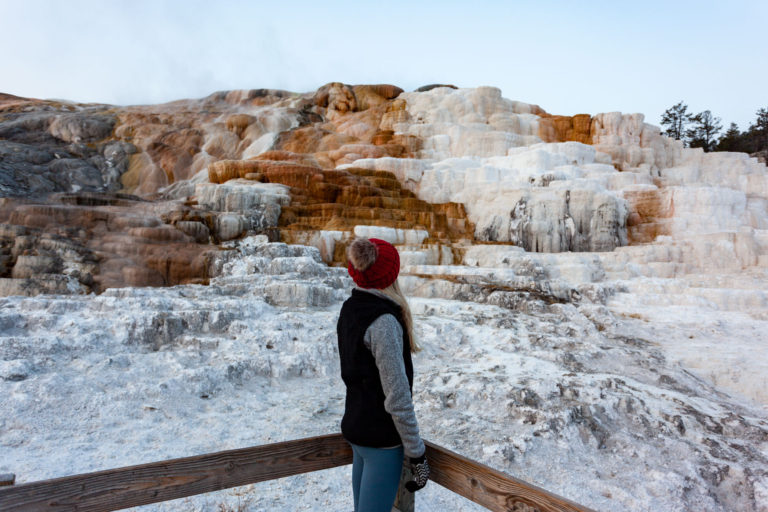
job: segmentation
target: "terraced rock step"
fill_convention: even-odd
[[[67,194],[49,197],[46,204],[7,199],[0,206],[0,222],[3,227],[0,231],[0,295],[51,293],[81,293],[100,292],[111,287],[134,286],[164,286],[187,283],[206,283],[209,276],[210,257],[219,250],[208,244],[208,235],[201,246],[199,233],[209,228],[199,221],[198,238],[191,234],[189,225],[174,226],[172,222],[192,218],[207,220],[181,204],[149,202],[131,196],[104,194]]]
[[[341,170],[329,170],[310,165],[299,157],[281,152],[265,153],[256,159],[235,161],[220,161],[209,166],[209,178],[212,183],[222,183],[239,178],[266,183],[279,183],[290,187],[291,205],[283,206],[278,224],[282,241],[294,243],[307,232],[328,230],[345,232],[351,235],[356,225],[371,225],[399,229],[427,230],[429,240],[449,245],[460,240],[472,239],[473,227],[467,219],[464,207],[458,203],[429,203],[417,198],[414,193],[404,188],[392,172],[352,168]],[[343,263],[343,250],[332,251],[334,262]],[[277,161],[268,159],[274,157],[284,159]]]

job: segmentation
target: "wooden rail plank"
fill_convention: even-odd
[[[349,464],[352,460],[352,452],[349,445],[340,434],[328,435],[158,462],[17,485],[0,491],[0,508],[3,512],[22,511],[108,511],[180,498],[197,494]]]
[[[427,449],[427,457],[430,467],[430,480],[495,512],[521,511],[530,512],[594,512],[593,510],[556,495],[460,455],[430,442],[425,442]]]
[[[24,484],[0,490],[0,508],[3,512],[36,511],[108,511],[180,498],[247,484],[345,465],[352,462],[352,451],[340,434],[328,435],[121,468]],[[493,511],[538,512],[595,512],[590,509],[426,441],[432,481]],[[404,494],[398,497],[396,510],[413,510],[413,496],[400,490]],[[400,480],[410,480],[409,469],[405,466]]]

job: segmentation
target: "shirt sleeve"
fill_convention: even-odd
[[[419,434],[419,430],[402,354],[403,348],[403,338],[402,327],[393,315],[387,314],[381,316],[370,325],[366,331],[363,341],[373,354],[379,373],[382,387],[385,397],[384,405],[385,409],[391,416],[402,441],[405,454],[410,457],[420,457],[425,451],[425,447]]]

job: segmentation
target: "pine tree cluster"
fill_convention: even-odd
[[[706,152],[713,151],[727,151],[753,153],[768,151],[768,108],[761,108],[756,113],[756,119],[745,132],[740,131],[736,123],[731,123],[728,129],[722,135],[717,137],[722,130],[721,118],[715,116],[708,110],[695,114],[688,113],[688,105],[681,101],[665,111],[660,122],[666,135],[682,141],[686,147],[702,147]]]

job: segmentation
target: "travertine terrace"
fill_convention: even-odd
[[[29,99],[0,94],[0,410],[11,411],[0,419],[1,472],[16,472],[23,481],[322,433],[336,429],[341,408],[333,328],[336,313],[351,284],[343,269],[345,247],[354,236],[374,236],[394,242],[401,254],[401,283],[411,297],[425,351],[417,357],[416,404],[426,437],[599,510],[768,510],[768,359],[768,168],[756,159],[740,153],[703,153],[666,137],[640,114],[604,113],[559,116],[533,104],[507,99],[494,87],[466,89],[436,83],[408,93],[395,86],[330,83],[309,94],[267,89],[217,92],[203,99],[130,107]],[[345,474],[332,472],[324,484],[321,476],[291,479],[295,502],[268,485],[252,489],[253,510],[295,510],[303,498],[315,509],[340,509],[348,499]],[[467,506],[429,487],[419,510],[449,510]],[[187,504],[213,508],[208,497]]]

